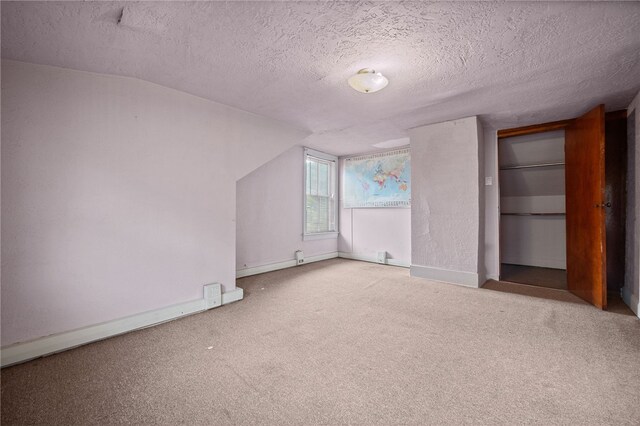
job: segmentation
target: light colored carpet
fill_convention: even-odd
[[[409,277],[407,269],[336,259],[238,280],[246,292],[246,300],[217,309],[2,370],[2,424],[346,424],[638,424],[640,420],[640,321],[635,317],[600,311],[590,306],[481,289],[471,289]]]

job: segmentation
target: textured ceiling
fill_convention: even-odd
[[[336,154],[370,151],[390,140],[405,138],[407,128],[477,114],[487,126],[502,128],[561,119],[578,115],[597,103],[605,103],[608,110],[625,108],[640,89],[640,2],[604,3],[483,2],[464,3],[384,2],[262,2],[2,2],[2,58],[139,78],[293,124],[313,133],[305,143]],[[374,94],[360,94],[347,87],[347,77],[366,66],[385,73],[391,81],[386,89]]]

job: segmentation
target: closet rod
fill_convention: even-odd
[[[559,166],[563,166],[566,164],[563,162],[556,162],[552,163],[546,163],[536,164],[526,165],[510,166],[506,166],[500,167],[500,170],[505,170],[518,169],[529,168],[546,167]]]
[[[510,213],[504,212],[499,214],[504,215],[525,216],[564,216],[567,214],[565,213]]]

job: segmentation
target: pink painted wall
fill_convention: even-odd
[[[304,168],[303,147],[295,146],[237,182],[237,229],[236,266],[238,270],[293,260],[295,250],[303,250],[306,257],[337,252],[337,242],[336,238],[320,240],[303,241],[303,212]]]
[[[270,120],[143,81],[2,60],[2,311],[2,346],[201,298],[203,284],[220,281],[227,291],[235,288],[235,195],[237,179],[299,142],[307,134]]]
[[[366,258],[376,259],[377,251],[387,251],[390,258],[405,265],[409,266],[411,262],[411,208],[366,208],[348,209],[340,208],[340,234],[338,242],[338,251]],[[344,160],[340,159],[340,176],[343,176]],[[341,207],[342,205],[342,192],[341,194]]]

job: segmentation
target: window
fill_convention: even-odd
[[[336,173],[337,157],[309,149],[305,149],[304,153],[305,161],[304,234],[304,239],[337,238],[337,184]]]

